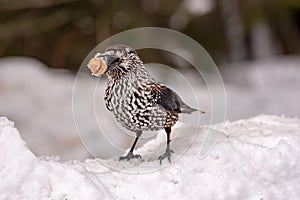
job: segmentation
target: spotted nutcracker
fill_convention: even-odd
[[[129,47],[124,45],[116,45],[110,47],[103,53],[97,53],[94,58],[91,59],[88,66],[94,76],[98,76],[102,74],[106,74],[108,78],[107,86],[104,99],[107,109],[113,113],[117,121],[125,128],[136,133],[136,138],[129,152],[126,156],[120,157],[119,161],[124,159],[129,160],[133,158],[141,158],[141,156],[133,153],[136,144],[143,131],[154,131],[164,129],[167,134],[167,145],[166,152],[158,158],[161,163],[164,158],[168,158],[169,162],[171,162],[171,154],[174,151],[170,149],[170,141],[171,128],[178,120],[178,113],[191,113],[197,110],[190,107],[184,103],[178,95],[172,90],[156,81],[147,71],[136,51]]]

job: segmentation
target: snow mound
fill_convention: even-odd
[[[191,148],[177,161],[163,169],[150,173],[135,175],[116,171],[104,166],[102,162],[117,162],[121,165],[126,165],[128,162],[120,162],[115,159],[102,160],[98,159],[90,159],[83,162],[76,161],[60,162],[50,157],[37,157],[29,150],[19,134],[13,123],[5,118],[0,118],[0,199],[69,199],[184,199],[299,199],[300,195],[300,120],[283,117],[262,115],[250,119],[231,122],[226,122],[222,133],[212,152],[204,160],[199,156],[200,148],[204,141],[202,135],[206,129],[214,127],[202,127]],[[164,142],[164,137],[159,136],[152,142],[139,149],[140,153],[145,154]],[[149,161],[130,161],[129,163],[135,165],[159,164],[158,160],[154,159]]]
[[[43,159],[36,157],[27,147],[25,143],[21,138],[16,128],[13,127],[13,123],[4,118],[0,118],[0,181],[0,199],[4,200],[8,199],[12,200],[17,199],[39,200],[44,199],[54,200],[67,199],[111,199],[108,192],[103,184],[99,180],[96,184],[90,177],[88,172],[83,173],[66,164],[55,162],[57,161]]]

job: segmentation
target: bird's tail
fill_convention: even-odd
[[[191,114],[192,113],[198,111],[202,114],[203,114],[206,112],[196,109],[190,107],[185,104],[181,106],[180,109],[181,113]]]

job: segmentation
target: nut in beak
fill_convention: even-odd
[[[93,76],[99,76],[105,73],[108,67],[107,68],[107,64],[106,61],[102,58],[97,58],[96,57],[92,58],[89,62],[88,65],[87,65],[90,70],[91,71]]]

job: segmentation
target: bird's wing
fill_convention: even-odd
[[[190,113],[198,110],[191,108],[182,101],[178,94],[177,95],[174,91],[167,87],[162,85],[155,85],[151,87],[152,91],[151,93],[154,101],[157,105],[161,106],[165,109],[169,111],[180,113]]]

